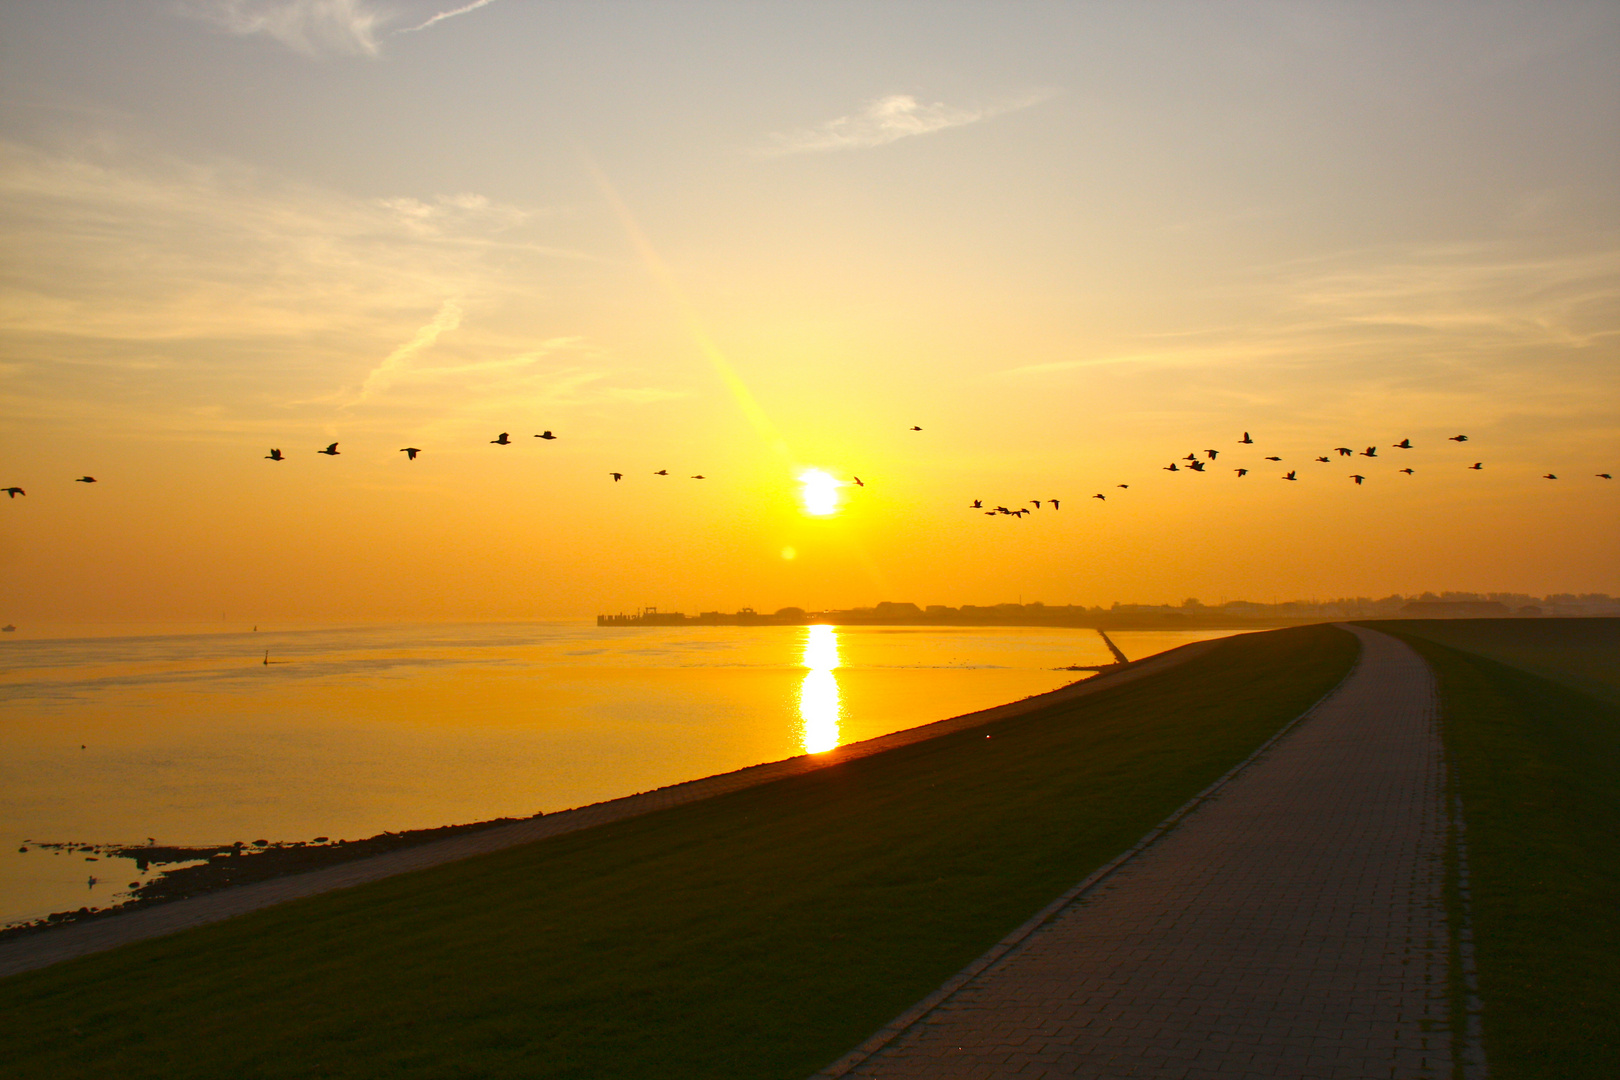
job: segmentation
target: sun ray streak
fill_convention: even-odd
[[[761,439],[775,452],[785,459],[791,459],[787,443],[726,356],[711,337],[690,300],[602,169],[586,151],[580,149],[579,154],[606,201],[615,213],[648,270],[673,303],[685,328]]]

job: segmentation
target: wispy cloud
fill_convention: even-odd
[[[308,57],[325,54],[376,56],[380,50],[377,36],[394,14],[367,0],[193,0],[184,10],[238,35],[265,35]]]
[[[440,336],[459,327],[463,314],[462,308],[453,300],[446,300],[431,321],[418,329],[409,340],[391,352],[362,382],[357,400],[363,401],[375,393],[384,392],[409,364],[412,357],[435,344]]]
[[[1612,317],[1620,298],[1620,248],[1614,238],[1595,238],[1585,251],[1525,252],[1505,243],[1430,245],[1344,252],[1303,262],[1258,268],[1250,281],[1228,285],[1232,306],[1253,313],[1249,321],[1163,333],[1142,333],[1129,345],[1084,356],[1015,367],[1001,374],[1028,375],[1119,364],[1226,367],[1250,362],[1391,364],[1409,373],[1467,360],[1477,369],[1494,359],[1591,355],[1620,338]]]
[[[418,355],[432,349],[441,336],[459,328],[463,314],[455,301],[447,301],[429,323],[418,329],[411,339],[389,354],[366,379],[358,396],[349,399],[346,405],[363,405],[391,390],[403,395],[440,397],[443,384],[454,384],[469,398],[485,402],[493,414],[510,407],[513,401],[557,403],[584,384],[611,379],[613,373],[603,368],[556,367],[558,356],[584,352],[586,340],[577,335],[554,337],[518,353],[468,359],[445,357],[430,365],[417,362]]]
[[[1620,298],[1620,252],[1611,245],[1597,250],[1555,254],[1514,252],[1501,245],[1462,244],[1416,249],[1394,258],[1309,274],[1296,283],[1296,302],[1303,309],[1344,326],[1408,331],[1429,336],[1453,335],[1475,339],[1473,345],[1585,347],[1616,332],[1610,318]]]
[[[396,214],[401,222],[424,235],[440,233],[462,227],[473,226],[492,231],[500,231],[521,225],[533,216],[533,212],[506,205],[496,204],[483,195],[465,192],[452,195],[437,195],[430,202],[405,196],[379,200],[379,204]]]
[[[264,35],[306,56],[337,55],[374,57],[380,55],[382,37],[423,31],[439,23],[483,8],[495,0],[476,0],[448,10],[441,11],[417,23],[388,31],[388,26],[404,17],[398,10],[367,0],[185,0],[182,10],[239,36]]]
[[[90,339],[159,341],[201,336],[286,338],[312,333],[369,333],[372,327],[394,328],[405,313],[419,326],[422,312],[438,310],[448,296],[482,304],[520,292],[558,259],[590,259],[590,255],[546,246],[533,226],[545,211],[499,203],[477,194],[368,200],[290,182],[228,160],[196,162],[93,145],[59,154],[0,140],[0,238],[14,255],[0,278],[0,329]]]
[[[939,103],[922,103],[909,94],[894,94],[874,100],[858,112],[833,119],[813,127],[771,134],[757,152],[763,157],[857,149],[877,146],[903,139],[975,123],[1037,104],[1050,95],[1040,94],[994,105],[963,108]]]
[[[441,12],[414,26],[403,28],[395,33],[412,33],[426,29],[444,20],[466,14],[491,4],[495,0],[475,0],[457,8]]]
[[[12,257],[0,262],[0,353],[25,369],[6,381],[25,413],[54,400],[72,400],[81,411],[98,399],[118,399],[137,421],[144,401],[161,384],[172,402],[230,401],[262,410],[396,401],[405,384],[427,381],[415,368],[464,366],[521,353],[567,329],[551,311],[532,313],[533,299],[561,281],[559,261],[589,257],[546,247],[534,223],[552,218],[542,209],[506,205],[476,194],[371,201],[295,183],[228,160],[191,161],[138,152],[104,141],[53,152],[0,140],[0,242]],[[424,411],[445,402],[425,390],[411,396]]]

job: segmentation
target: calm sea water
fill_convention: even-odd
[[[1010,628],[809,627],[607,628],[572,621],[490,625],[377,627],[295,632],[0,641],[0,925],[70,908],[115,904],[140,876],[129,862],[29,847],[43,842],[204,844],[342,838],[562,809],[871,737],[1054,689],[1081,676],[1054,668],[1111,660],[1095,631]],[[1132,659],[1223,632],[1119,632],[1114,639]]]

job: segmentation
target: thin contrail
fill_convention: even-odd
[[[494,0],[472,0],[474,1],[458,8],[436,14],[427,20],[416,26],[404,28],[395,32],[395,34],[421,31],[441,21],[471,12],[494,2]]]

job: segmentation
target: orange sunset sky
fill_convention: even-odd
[[[254,624],[583,615],[650,605],[685,610],[941,603],[1267,600],[1449,590],[1620,593],[1619,486],[1620,395],[1620,11],[1613,4],[1061,3],[617,3],[421,0],[23,0],[0,7],[0,484],[27,491],[0,503],[0,622]],[[843,481],[832,513],[809,514],[798,477],[815,468]],[[1061,499],[1017,519],[968,507]],[[1204,474],[1164,467],[1217,449]]]

